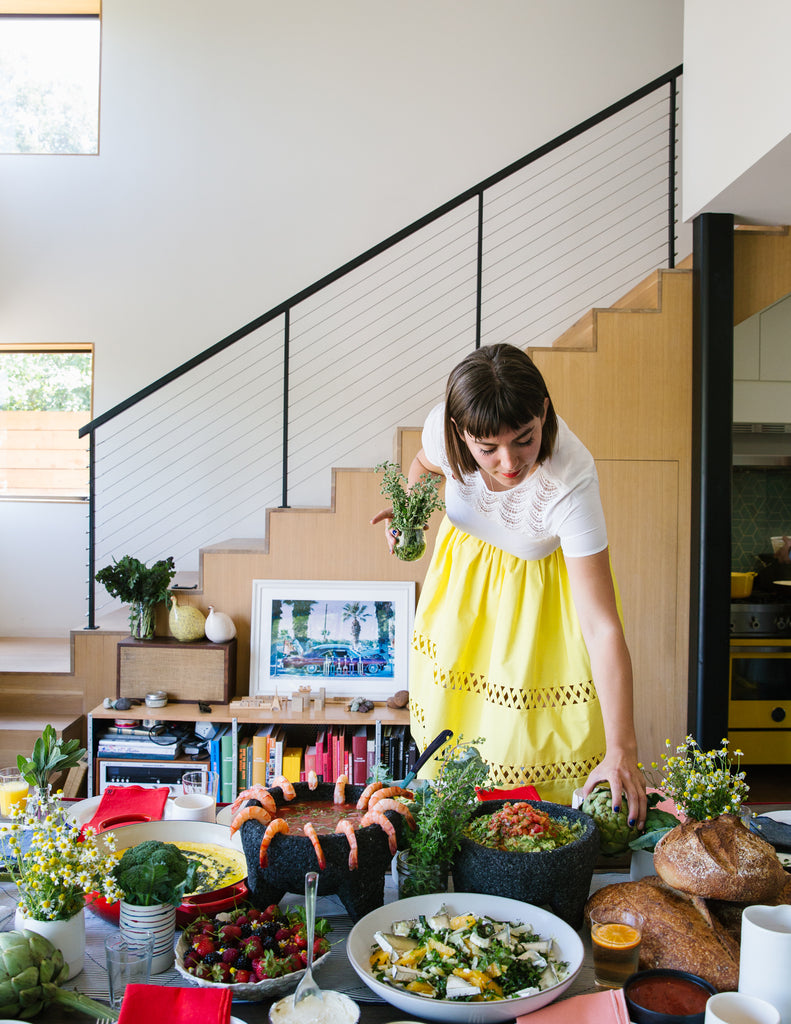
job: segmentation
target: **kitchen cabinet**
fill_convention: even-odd
[[[784,423],[791,420],[791,294],[736,325],[734,329],[734,375],[733,420],[738,423]]]
[[[100,705],[88,713],[87,737],[89,760],[88,795],[99,795],[98,778],[102,765],[131,763],[118,759],[96,757],[98,737],[105,725],[119,718],[138,721],[156,719],[165,722],[185,723],[194,726],[200,723],[230,724],[233,744],[233,760],[236,764],[240,731],[246,726],[258,726],[271,723],[289,727],[317,730],[327,725],[374,726],[376,741],[375,757],[378,763],[381,752],[381,732],[385,725],[409,725],[408,709],[390,709],[384,703],[376,704],[371,712],[349,712],[345,704],[325,704],[323,709],[267,711],[254,708],[233,708],[229,705],[214,704],[210,713],[202,713],[192,704],[169,703],[165,708],[153,710],[143,705],[121,712]],[[182,766],[184,771],[197,765],[191,758],[180,758],[167,764]],[[232,794],[236,795],[236,783],[234,779]]]

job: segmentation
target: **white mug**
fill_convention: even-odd
[[[706,1005],[705,1016],[705,1024],[781,1024],[779,1011],[765,1000],[738,992],[722,992],[711,996]]]
[[[216,822],[216,806],[213,798],[210,794],[191,793],[180,795],[173,799],[170,810],[170,817],[174,819]]]
[[[755,905],[745,908],[742,915],[739,986],[739,992],[766,1000],[778,1010],[783,1024],[791,1024],[791,904],[777,906]]]

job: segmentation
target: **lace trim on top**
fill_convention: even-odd
[[[545,537],[549,532],[545,525],[546,510],[556,501],[559,489],[557,483],[539,466],[527,479],[510,490],[495,491],[488,489],[480,471],[460,480],[453,476],[453,483],[465,505],[486,519],[498,523],[507,529],[539,538]],[[451,480],[452,470],[444,457],[442,468],[447,480]]]

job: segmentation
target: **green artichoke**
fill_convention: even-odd
[[[599,783],[582,803],[581,810],[593,818],[600,832],[600,851],[607,856],[611,856],[626,852],[630,842],[641,833],[636,824],[629,826],[629,813],[627,799],[623,794],[618,812],[613,812],[611,791],[608,783]]]
[[[118,1019],[118,1011],[74,991],[68,991],[58,987],[61,981],[65,980],[68,970],[61,951],[45,938],[31,931],[25,930],[0,933],[0,1018],[26,1020],[33,1018],[47,1005],[54,1003],[82,1012],[96,1019],[107,1018]]]

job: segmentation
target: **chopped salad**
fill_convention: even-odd
[[[509,999],[535,994],[559,983],[568,976],[568,963],[557,960],[554,940],[542,938],[533,932],[529,924],[498,921],[487,916],[476,916],[471,913],[450,916],[443,906],[436,915],[393,922],[390,932],[377,931],[374,936],[376,944],[370,958],[371,969],[377,980],[428,998],[461,1000],[470,1002]]]

